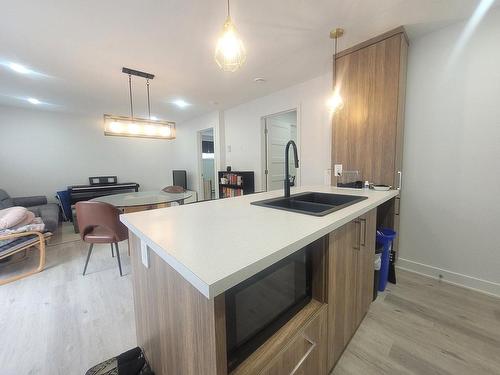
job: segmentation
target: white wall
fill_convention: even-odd
[[[22,109],[0,106],[0,188],[4,189],[12,196],[35,195],[41,194],[53,198],[56,191],[65,189],[68,185],[81,184],[88,184],[88,176],[117,175],[120,182],[138,182],[141,186],[141,190],[159,189],[171,184],[172,154],[172,141],[162,140],[103,136],[102,117],[97,118],[71,115],[54,112]]]
[[[224,111],[211,113],[177,125],[177,138],[174,142],[174,161],[172,169],[186,169],[188,174],[188,187],[201,193],[201,189],[197,174],[200,167],[197,158],[197,131],[214,126],[216,143],[216,170],[224,170],[228,164],[234,170],[255,171],[255,191],[265,190],[265,182],[262,178],[262,156],[264,146],[262,142],[262,117],[299,107],[298,112],[300,132],[299,137],[300,180],[302,185],[322,185],[325,181],[325,174],[330,167],[331,151],[331,118],[325,103],[331,89],[331,74],[326,74],[319,77]]]
[[[176,128],[176,138],[173,142],[174,152],[174,156],[172,162],[172,169],[179,169],[187,171],[187,180],[188,189],[197,191],[199,197],[203,197],[203,186],[200,186],[200,175],[201,165],[198,152],[199,147],[197,135],[199,130],[210,128],[214,128],[215,156],[215,161],[216,169],[220,169],[220,133],[223,133],[223,126],[220,121],[220,116],[218,111],[214,111],[200,117],[178,124]]]
[[[330,168],[331,161],[331,125],[330,116],[325,104],[326,99],[331,89],[331,74],[327,74],[300,84],[227,110],[224,113],[226,152],[226,164],[231,165],[233,170],[249,170],[255,172],[255,191],[264,190],[264,181],[262,181],[262,138],[261,117],[298,107],[300,132],[299,136],[300,160],[300,177],[302,185],[312,185],[323,184],[325,180],[325,171]],[[231,152],[227,151],[230,146]]]
[[[404,153],[404,174],[401,209],[400,266],[436,277],[440,275],[452,282],[500,295],[500,47],[500,9],[490,13],[479,26],[457,60],[450,62],[450,54],[466,24],[454,25],[412,41],[409,52]]]

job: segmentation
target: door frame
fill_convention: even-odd
[[[267,126],[266,119],[270,117],[296,111],[297,140],[297,149],[299,161],[299,167],[297,170],[296,177],[295,186],[300,186],[301,182],[301,167],[300,163],[302,159],[301,158],[301,105],[299,104],[295,106],[295,107],[266,115],[261,117],[261,127],[260,131],[261,139],[261,179],[262,191],[268,191],[268,173],[267,136],[267,132],[266,134]]]
[[[217,172],[219,167],[219,160],[220,156],[218,146],[218,140],[216,136],[216,131],[215,126],[209,126],[209,127],[202,129],[197,130],[196,134],[197,150],[197,172],[196,179],[198,183],[198,194],[199,200],[206,200],[204,193],[203,179],[202,172],[203,174],[202,157],[202,133],[208,130],[212,130],[213,139],[214,143],[214,184],[217,185],[213,187],[215,191],[215,199],[219,198],[218,197],[218,176]]]

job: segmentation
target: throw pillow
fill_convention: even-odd
[[[26,208],[18,206],[12,207],[0,210],[0,230],[10,228],[19,224],[27,219],[28,213],[27,215],[28,210]]]

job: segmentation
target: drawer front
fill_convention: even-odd
[[[318,313],[315,317],[278,355],[261,373],[264,375],[301,375],[316,374],[321,375],[326,374],[326,325],[327,311],[325,305]]]

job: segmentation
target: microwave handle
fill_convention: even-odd
[[[402,171],[397,171],[398,177],[398,185],[397,190],[401,190],[402,184]]]
[[[311,345],[311,346],[307,351],[301,358],[297,363],[290,373],[290,375],[294,375],[300,368],[303,363],[315,348],[317,345],[318,344],[305,336],[303,336],[305,340],[309,342]]]

